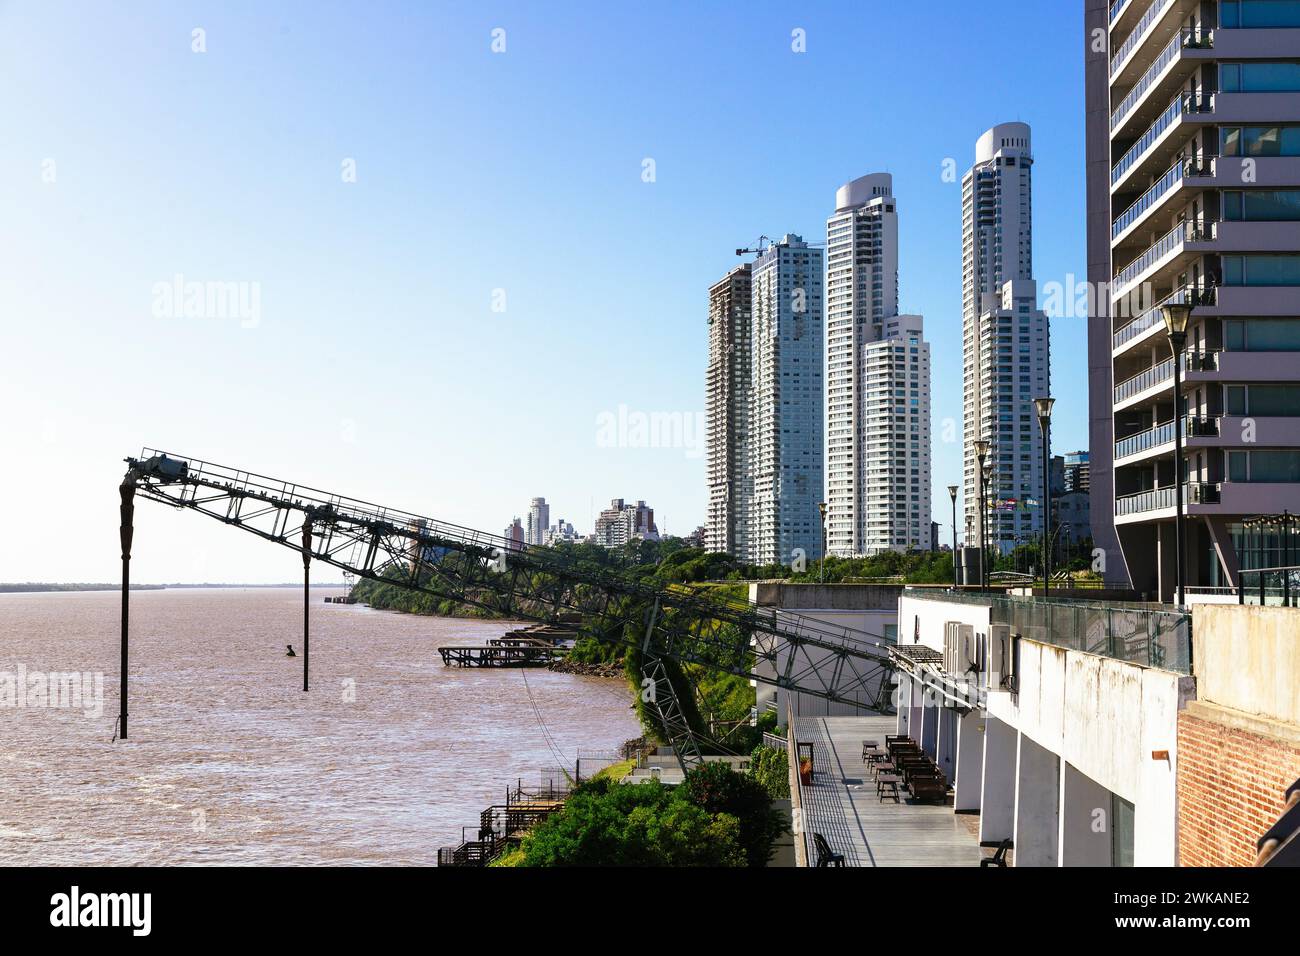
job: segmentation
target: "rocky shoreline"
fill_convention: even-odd
[[[557,672],[585,676],[607,678],[624,678],[624,665],[620,662],[589,663],[574,661],[564,657],[549,664],[548,669]]]

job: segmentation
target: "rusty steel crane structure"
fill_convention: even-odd
[[[893,668],[884,639],[794,614],[703,596],[685,587],[660,585],[638,579],[623,569],[583,559],[563,549],[519,546],[502,537],[238,469],[147,448],[136,458],[127,458],[128,470],[120,486],[122,570],[120,737],[128,737],[129,565],[133,540],[135,496],[194,511],[301,553],[304,568],[303,691],[309,690],[308,586],[312,560],[352,574],[492,611],[508,617],[550,623],[580,615],[580,632],[638,655],[644,677],[642,699],[653,710],[684,769],[700,762],[706,740],[692,725],[672,677],[682,675],[681,665],[702,665],[792,691],[889,712]]]

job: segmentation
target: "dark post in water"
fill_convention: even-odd
[[[307,692],[309,688],[309,607],[310,600],[309,585],[309,572],[312,538],[310,517],[304,521],[302,532],[302,557],[304,573],[304,585],[303,606],[304,610],[303,625],[304,629],[303,646],[304,650],[303,659],[303,691]]]
[[[120,737],[125,740],[128,736],[128,630],[129,608],[129,565],[133,533],[133,502],[135,491],[134,481],[129,477],[120,485],[121,507],[121,519],[120,532],[122,567],[120,657],[120,713],[119,717]]]

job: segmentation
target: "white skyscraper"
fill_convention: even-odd
[[[859,553],[876,554],[885,551],[928,550],[931,546],[931,453],[930,348],[923,338],[923,321],[920,315],[886,317],[879,340],[862,345],[863,398],[857,413],[864,450],[858,509],[865,519]]]
[[[1040,532],[1042,509],[1042,437],[1032,400],[1050,394],[1048,318],[1037,307],[1037,290],[1032,268],[1031,143],[1028,124],[1006,123],[988,130],[977,142],[975,164],[963,179],[964,501],[968,540],[979,541],[979,502],[975,440],[991,442],[985,465],[986,496],[986,539],[1003,553]]]
[[[536,497],[531,500],[525,534],[525,542],[530,545],[543,545],[547,543],[547,533],[549,526],[549,506],[544,497]]]
[[[826,455],[827,548],[831,554],[854,556],[929,547],[930,499],[930,389],[929,346],[924,342],[921,316],[898,316],[898,226],[891,174],[879,173],[858,178],[837,190],[835,213],[827,219],[826,311],[827,318],[825,451]]]
[[[801,555],[809,561],[821,556],[821,533],[818,507],[823,491],[823,255],[794,234],[768,246],[752,265],[751,381],[749,425],[746,461],[752,490],[746,513],[746,558],[756,564],[791,563]]]

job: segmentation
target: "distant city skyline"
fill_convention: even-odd
[[[12,415],[0,495],[16,504],[8,531],[23,544],[0,556],[0,580],[102,581],[117,574],[117,517],[112,496],[127,457],[150,444],[485,530],[501,529],[542,488],[552,509],[587,529],[611,494],[626,490],[654,503],[660,533],[688,534],[705,521],[703,293],[761,233],[822,237],[831,190],[868,170],[889,171],[908,211],[900,233],[900,313],[924,315],[932,351],[935,518],[948,521],[945,486],[961,477],[960,176],[974,139],[991,124],[1017,118],[1033,124],[1038,165],[1036,263],[1041,292],[1084,276],[1082,12],[1052,4],[1020,3],[1013,16],[970,20],[968,4],[939,0],[923,8],[834,3],[807,10],[756,2],[739,18],[729,9],[666,3],[652,12],[593,4],[353,10],[290,2],[259,8],[138,3],[111,13],[66,3],[3,7],[0,36],[11,81],[0,92],[10,134],[0,167],[9,185],[0,284],[7,347],[0,356],[0,398]],[[135,580],[283,581],[294,576],[292,559],[165,509],[138,509]],[[1055,447],[1086,447],[1085,382],[1075,379],[1058,394]],[[621,429],[607,442],[600,422],[626,408],[631,416],[676,416],[667,443]],[[809,91],[871,87],[872,122],[844,124],[842,99]],[[1057,355],[1081,354],[1086,332],[1082,315],[1052,319]],[[763,111],[733,109],[744,77],[762,85]],[[1016,71],[988,69],[990,49],[1017,52]],[[833,128],[834,145],[810,148],[815,131]],[[978,101],[963,95],[975,73],[981,75]],[[504,29],[504,51],[493,52],[492,30]]]

